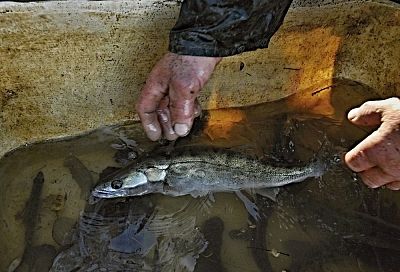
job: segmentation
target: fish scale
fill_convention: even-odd
[[[311,177],[318,177],[324,174],[330,164],[324,156],[327,152],[321,152],[319,157],[305,165],[300,167],[280,167],[269,164],[235,151],[219,149],[194,149],[173,152],[168,155],[156,155],[147,157],[140,161],[131,164],[110,176],[102,183],[95,187],[92,193],[95,197],[104,198],[129,197],[157,193],[173,196],[192,195],[193,197],[202,196],[215,192],[231,192],[248,189],[256,189],[280,187],[289,184],[299,182]]]

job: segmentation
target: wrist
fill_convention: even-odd
[[[191,59],[204,60],[214,64],[215,65],[216,65],[224,58],[222,57],[218,57],[200,56],[187,55],[172,53],[174,52],[168,52],[166,55],[173,58]]]

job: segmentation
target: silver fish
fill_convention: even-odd
[[[226,150],[218,151],[190,150],[192,151],[161,156],[150,157],[126,167],[108,177],[106,182],[100,184],[93,189],[92,195],[99,198],[109,198],[139,196],[154,193],[159,193],[171,196],[193,195],[193,197],[204,196],[213,192],[229,192],[250,189],[274,188],[303,181],[308,178],[322,176],[327,169],[329,164],[323,158],[317,158],[303,167],[277,167],[264,163],[259,160],[245,156],[240,153]]]

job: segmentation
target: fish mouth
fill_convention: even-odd
[[[115,192],[112,192],[104,190],[102,190],[96,189],[91,192],[92,196],[99,198],[116,198],[121,196],[119,194],[115,194]]]

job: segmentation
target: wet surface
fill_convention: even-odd
[[[383,272],[397,271],[400,264],[400,233],[399,194],[384,189],[374,190],[367,189],[354,174],[342,165],[335,166],[321,178],[309,180],[282,188],[274,201],[251,192],[243,192],[258,208],[260,217],[257,221],[248,213],[239,198],[234,193],[218,193],[211,197],[196,198],[153,195],[142,197],[95,201],[88,201],[87,196],[93,182],[131,161],[135,161],[157,149],[171,150],[171,145],[146,141],[139,124],[135,123],[126,126],[101,129],[89,135],[64,141],[43,143],[14,151],[0,161],[0,179],[2,188],[0,198],[0,271],[43,271],[46,264],[53,262],[52,271],[307,271],[348,271]],[[176,142],[175,146],[212,146],[234,150],[266,160],[288,165],[311,160],[326,138],[340,152],[349,148],[366,135],[369,130],[354,127],[343,119],[347,110],[372,96],[363,86],[346,83],[326,92],[312,96],[317,103],[309,103],[306,97],[290,97],[281,101],[249,107],[206,112],[190,136]],[[31,195],[39,172],[43,173],[42,187],[34,199]],[[24,210],[29,210],[30,220],[23,219]]]

